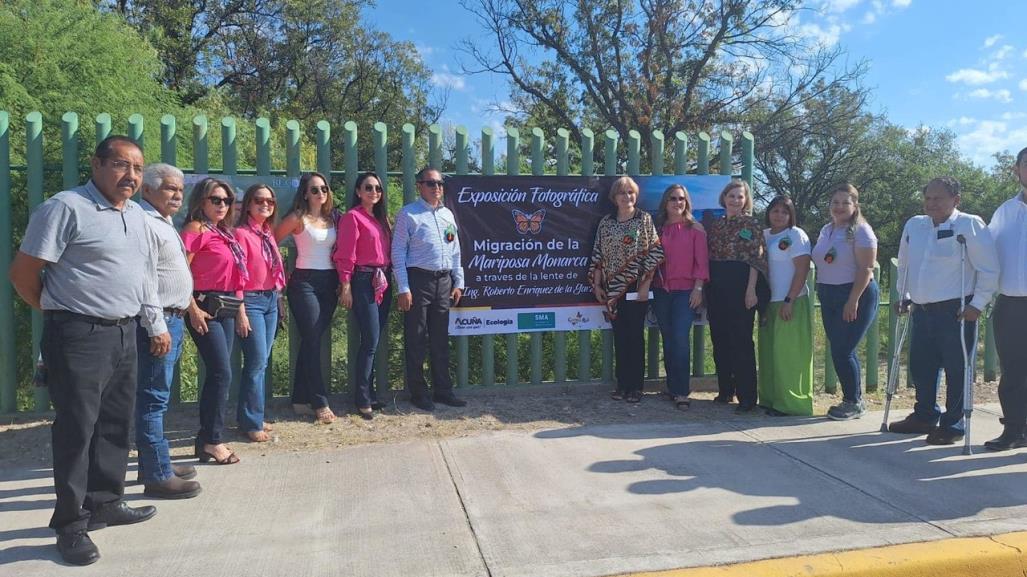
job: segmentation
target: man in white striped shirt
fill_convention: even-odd
[[[1001,378],[998,391],[1003,414],[1004,431],[999,437],[985,443],[986,448],[998,451],[1027,446],[1024,427],[1027,422],[1027,355],[1024,348],[1024,328],[1027,324],[1027,147],[1018,152],[1013,170],[1022,186],[1020,191],[995,211],[988,228],[995,239],[1001,269],[998,286],[998,295],[993,313],[996,346],[1000,362]]]
[[[138,369],[138,384],[136,393],[135,432],[138,455],[138,478],[144,485],[144,493],[149,497],[176,499],[195,497],[201,490],[198,482],[189,480],[197,475],[194,466],[171,464],[168,443],[164,435],[163,420],[167,409],[175,366],[180,356],[184,331],[184,313],[190,303],[193,289],[193,280],[182,241],[171,219],[181,207],[184,194],[184,176],[180,170],[171,165],[159,163],[147,165],[143,172],[141,205],[146,215],[146,223],[153,231],[158,241],[157,277],[158,297],[171,338],[170,350],[165,356],[155,355],[147,344],[145,331],[141,327],[137,333]]]

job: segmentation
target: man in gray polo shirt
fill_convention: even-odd
[[[125,136],[112,136],[98,144],[91,162],[93,177],[86,185],[53,196],[33,211],[23,240],[8,274],[15,290],[30,306],[44,311],[44,328],[41,346],[55,418],[51,429],[56,503],[50,526],[57,531],[57,547],[65,562],[81,565],[95,562],[100,554],[86,531],[143,521],[156,514],[153,506],[130,508],[123,499],[137,371],[136,328],[140,319],[150,337],[150,351],[159,357],[168,353],[170,339],[157,296],[156,253],[157,241],[140,206],[129,199],[139,187],[144,156],[138,146]]]
[[[162,357],[148,351],[149,335],[144,326],[137,329],[138,371],[138,387],[136,393],[135,435],[138,454],[138,478],[144,485],[144,494],[151,497],[177,499],[195,497],[201,490],[200,483],[190,480],[197,475],[194,466],[171,464],[168,442],[164,434],[164,416],[167,411],[175,365],[180,357],[184,330],[183,316],[191,301],[193,288],[193,281],[183,242],[171,219],[181,209],[184,193],[184,174],[169,164],[157,163],[145,167],[142,177],[142,199],[140,204],[147,216],[146,221],[152,228],[158,243],[157,278],[158,296],[171,339],[170,352]]]

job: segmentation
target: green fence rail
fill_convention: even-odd
[[[506,350],[505,385],[540,384],[548,366],[555,382],[613,380],[613,341],[610,331],[602,331],[600,351],[592,351],[592,331],[565,332],[531,333],[528,337],[529,369],[526,375],[519,372],[520,335],[455,337],[457,386],[469,386],[471,339],[480,339],[480,385],[496,385],[496,338],[504,341]],[[12,174],[23,173],[26,205],[30,211],[44,200],[44,175],[60,171],[63,188],[77,185],[86,167],[79,166],[80,151],[90,149],[75,112],[67,112],[60,118],[61,163],[47,163],[44,154],[44,119],[38,111],[24,117],[24,166],[11,166],[11,124],[8,112],[0,111],[0,270],[8,270],[15,247],[14,215],[18,201],[12,186]],[[331,125],[323,120],[316,123],[313,138],[317,171],[342,180],[347,196],[359,171],[371,169],[394,178],[401,184],[404,203],[415,199],[414,174],[422,160],[414,125],[404,124],[391,144],[387,126],[380,122],[371,127],[372,166],[358,167],[358,127],[353,121],[343,124],[342,170],[332,170]],[[240,168],[237,140],[239,121],[229,116],[220,120],[221,168],[211,169],[209,120],[199,115],[190,122],[193,168],[182,167],[186,173],[254,174],[262,177],[280,173],[292,177],[300,176],[304,132],[298,120],[286,121],[281,136],[286,158],[274,158],[274,137],[271,120],[261,117],[254,121],[255,167]],[[716,154],[718,173],[738,176],[752,184],[754,139],[747,131],[740,134],[740,151],[735,149],[735,135],[726,131],[719,133],[716,148],[709,133],[697,133],[693,154],[689,150],[689,135],[675,132],[668,147],[665,135],[657,130],[648,136],[650,174],[665,175],[664,164],[669,160],[673,174],[710,174],[712,156]],[[641,175],[643,135],[633,129],[622,135],[611,129],[604,131],[598,144],[593,130],[581,129],[579,174]],[[0,283],[0,414],[17,412],[18,368],[14,296],[10,282]],[[572,173],[570,131],[559,128],[550,143],[540,128],[532,128],[526,142],[531,175]],[[181,142],[175,116],[165,114],[159,120],[159,160],[176,165]],[[868,333],[866,348],[867,390],[877,388],[880,359],[880,314]],[[519,175],[524,147],[519,130],[511,127],[506,134],[505,173]],[[459,126],[454,130],[455,156],[450,159],[455,174],[469,174],[469,131]],[[496,174],[496,136],[490,127],[480,131],[480,173]],[[427,164],[443,169],[444,133],[439,125],[427,129]],[[693,375],[703,376],[706,359],[706,327],[696,326],[693,333]],[[647,366],[648,378],[659,378],[661,362],[658,330],[648,330]],[[994,341],[989,320],[985,330],[984,376],[989,380],[995,377]],[[135,113],[125,120],[124,132],[145,148],[145,118]],[[95,118],[94,137],[96,143],[114,132],[111,115],[101,114]],[[378,358],[380,387],[397,386],[387,382],[388,341],[385,337]],[[32,355],[37,357],[42,325],[40,313],[31,313]],[[577,375],[568,375],[567,342],[575,337],[578,343]],[[835,392],[837,380],[825,346],[825,391]],[[31,411],[50,408],[44,387],[34,389]],[[171,401],[182,403],[180,376],[177,371]],[[398,171],[389,166],[390,147],[400,152]],[[324,341],[326,371],[330,366],[331,336]],[[543,341],[552,338],[553,355],[545,359]],[[888,335],[895,337],[895,317],[888,313]],[[296,359],[296,341],[290,338],[290,368]],[[593,355],[600,355],[598,375],[592,372]],[[596,167],[593,159],[602,151],[603,167]],[[546,159],[547,145],[555,152],[555,159]],[[390,178],[383,181],[387,202]],[[356,339],[347,339],[350,356]],[[156,161],[158,156],[151,150],[146,159]],[[888,346],[885,358],[890,361],[892,352]]]

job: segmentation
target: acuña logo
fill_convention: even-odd
[[[576,326],[589,322],[591,318],[584,316],[579,310],[574,316],[568,317],[568,321],[572,326]]]
[[[480,317],[463,317],[461,318],[456,318],[454,322],[457,327],[477,327],[482,325],[484,323]]]

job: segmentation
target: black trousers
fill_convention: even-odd
[[[649,301],[629,301],[623,298],[617,302],[616,317],[611,323],[614,338],[615,372],[617,383],[617,390],[623,393],[632,392],[642,392],[644,383],[644,325]]]
[[[133,415],[137,371],[136,338],[137,322],[133,321],[120,326],[104,326],[87,321],[45,316],[42,343],[43,362],[47,368],[47,384],[56,415],[51,429],[56,505],[49,526],[60,532],[84,530],[88,522],[89,511],[121,499],[123,495],[129,448],[129,430]]]
[[[998,295],[993,313],[993,323],[997,353],[999,358],[1001,374],[998,392],[1006,427],[1016,430],[1023,430],[1027,421],[1027,355],[1023,353],[1024,329],[1027,324],[1027,297],[1012,297]]]
[[[756,308],[746,309],[744,302],[750,268],[748,264],[738,261],[710,261],[710,282],[706,290],[707,310],[720,396],[730,399],[737,394],[740,405],[755,405],[757,401],[757,379],[753,329]]]
[[[404,314],[405,379],[408,392],[415,398],[428,398],[429,390],[424,373],[424,363],[426,352],[430,352],[430,365],[432,380],[432,389],[436,395],[452,393],[453,384],[449,370],[449,314],[451,303],[452,279],[449,271],[428,271],[416,268],[407,268],[408,279],[412,296],[412,308]]]

